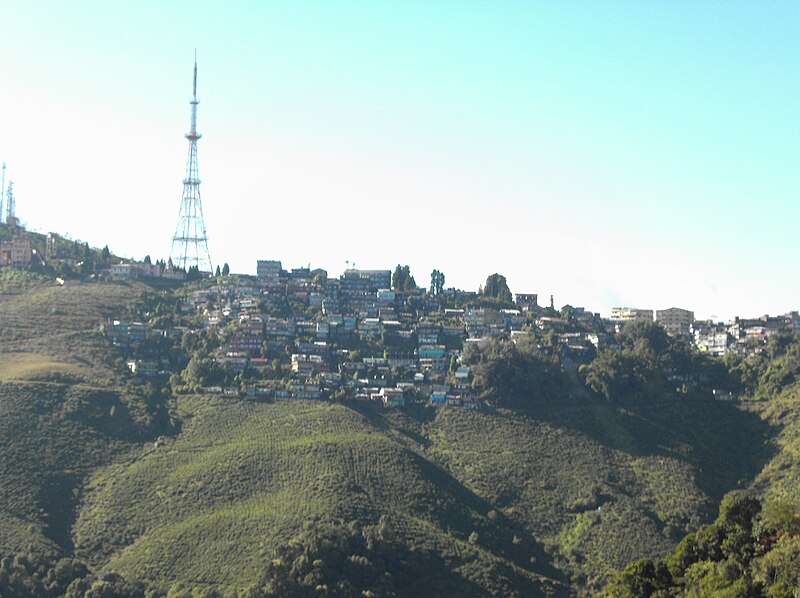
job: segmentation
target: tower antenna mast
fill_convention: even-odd
[[[2,164],[2,179],[0,182],[0,223],[4,222],[3,221],[4,208],[5,188],[5,178],[6,164],[4,161]]]
[[[173,236],[170,255],[173,265],[186,271],[194,265],[201,272],[213,273],[204,222],[200,191],[200,181],[198,173],[197,141],[203,136],[196,131],[197,104],[197,64],[196,49],[193,76],[193,96],[191,102],[191,129],[185,136],[189,141],[189,153],[187,161],[186,175],[183,181],[183,190],[177,226]]]
[[[13,193],[13,181],[9,181],[6,196],[6,223],[13,226],[17,226],[17,221],[15,213],[15,199]]]

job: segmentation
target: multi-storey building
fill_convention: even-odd
[[[7,241],[0,241],[0,265],[22,267],[30,265],[31,261],[31,249],[28,237],[15,237]]]
[[[257,260],[257,276],[260,281],[265,282],[270,282],[277,281],[280,277],[282,270],[281,261],[275,260]]]
[[[656,322],[663,326],[666,331],[671,335],[676,336],[687,336],[692,334],[692,325],[694,321],[694,312],[687,310],[673,307],[668,309],[656,311]]]
[[[374,306],[377,300],[377,294],[379,290],[391,288],[391,270],[365,270],[347,269],[340,279],[340,292],[341,298],[355,308]]]

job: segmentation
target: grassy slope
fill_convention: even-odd
[[[457,479],[557,553],[559,564],[580,579],[601,575],[636,558],[666,554],[681,535],[709,517],[722,493],[756,473],[766,457],[763,444],[767,428],[757,417],[741,413],[732,406],[706,401],[666,401],[647,409],[648,415],[585,400],[538,406],[529,415],[503,411],[492,415],[444,409],[427,429],[432,442],[430,454],[445,464]]]
[[[458,551],[475,550],[463,541],[476,530],[480,544],[496,557],[521,564],[533,561],[537,572],[553,575],[549,558],[540,548],[546,546],[559,567],[581,580],[601,575],[638,557],[665,555],[682,535],[712,515],[721,493],[752,477],[767,457],[762,445],[767,428],[759,418],[727,404],[690,400],[652,405],[648,415],[585,400],[539,407],[531,414],[419,409],[410,413],[364,410],[363,415],[341,406],[315,402],[262,404],[185,397],[181,402],[186,421],[182,435],[133,463],[103,470],[93,481],[76,529],[76,543],[81,554],[129,575],[168,584],[172,579],[200,583],[216,580],[234,586],[256,580],[262,558],[295,533],[304,520],[323,515],[371,521],[386,513],[409,535],[450,555],[453,567],[463,566],[470,580],[470,561],[453,557]],[[515,546],[513,535],[525,541]]]
[[[780,432],[774,437],[775,454],[759,474],[753,484],[753,488],[763,496],[767,503],[775,501],[800,505],[800,382],[786,389],[779,395],[767,401],[750,403],[746,407],[774,425]]]
[[[375,523],[383,514],[409,543],[432,548],[443,556],[443,578],[463,584],[477,594],[491,592],[531,594],[559,587],[534,573],[547,569],[543,565],[530,566],[530,556],[541,552],[528,541],[513,544],[514,529],[486,517],[489,508],[440,470],[424,460],[411,447],[392,438],[359,413],[340,405],[301,401],[266,404],[184,397],[179,405],[186,419],[181,436],[147,452],[140,460],[107,468],[93,479],[74,532],[78,553],[133,578],[145,579],[167,588],[176,580],[193,584],[218,583],[235,589],[257,581],[271,552],[296,534],[305,521],[324,516]],[[468,537],[474,531],[479,535],[477,544],[469,544]]]
[[[98,332],[98,326],[109,315],[135,300],[140,291],[134,287],[123,285],[90,285],[59,288],[51,280],[14,270],[4,269],[0,271],[0,506],[0,547],[7,550],[57,553],[71,548],[70,525],[81,488],[93,468],[109,463],[135,445],[130,438],[136,435],[129,409],[142,407],[120,388],[119,364]]]

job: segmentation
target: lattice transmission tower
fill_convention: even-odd
[[[173,266],[188,271],[190,267],[196,266],[200,272],[213,272],[204,222],[200,193],[200,180],[198,175],[197,142],[202,136],[196,131],[197,106],[198,102],[196,93],[197,85],[197,64],[195,56],[193,87],[193,98],[190,103],[191,107],[191,130],[185,135],[190,144],[185,177],[183,181],[183,190],[177,226],[172,241],[170,256]]]

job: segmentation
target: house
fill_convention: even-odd
[[[131,372],[132,373],[138,376],[149,377],[153,377],[158,375],[159,371],[158,363],[155,361],[133,360],[129,360],[126,365]]]
[[[696,346],[701,352],[705,352],[711,355],[722,356],[726,354],[729,349],[730,339],[728,332],[725,328],[709,327],[696,330],[694,334],[694,341]]]
[[[469,366],[461,365],[455,370],[454,377],[460,382],[465,383],[469,381],[471,373]]]
[[[439,325],[426,321],[422,321],[417,324],[416,330],[418,342],[419,345],[436,345],[439,341],[439,335],[440,329]]]
[[[515,302],[521,309],[525,309],[529,310],[538,308],[538,294],[515,293]]]
[[[434,384],[431,389],[431,393],[429,396],[429,401],[434,404],[444,404],[445,402],[451,387],[448,385],[444,385]]]
[[[291,368],[293,373],[304,376],[312,375],[314,373],[325,369],[324,359],[318,355],[296,354],[292,354],[291,359]]]
[[[292,398],[305,399],[318,399],[322,398],[322,393],[319,387],[314,385],[296,385],[292,388],[291,395]]]
[[[358,325],[358,331],[360,336],[368,336],[366,335],[376,336],[380,335],[381,329],[381,321],[377,318],[364,318]]]
[[[20,236],[7,241],[0,241],[0,266],[26,267],[30,265],[32,253],[29,238]]]
[[[111,277],[124,280],[131,280],[139,278],[141,272],[138,264],[122,262],[118,264],[112,265],[110,269]]]
[[[274,396],[275,390],[272,386],[256,385],[249,385],[246,389],[246,393],[248,397],[266,398],[270,398]]]
[[[374,305],[377,300],[377,291],[391,288],[391,270],[367,270],[347,269],[339,280],[341,299],[353,308],[358,309]]]
[[[387,388],[385,387],[380,390],[379,394],[385,408],[386,407],[401,407],[405,406],[405,399],[403,390],[396,388]]]
[[[104,326],[105,335],[113,344],[118,345],[127,346],[131,344],[143,342],[146,338],[147,334],[147,329],[144,324],[137,322],[128,322],[116,320],[111,323]]]
[[[521,311],[513,309],[501,309],[500,313],[504,326],[509,330],[521,330],[527,321]]]
[[[445,345],[421,345],[418,350],[418,357],[421,359],[429,358],[436,359],[443,358],[445,354],[446,349]]]

